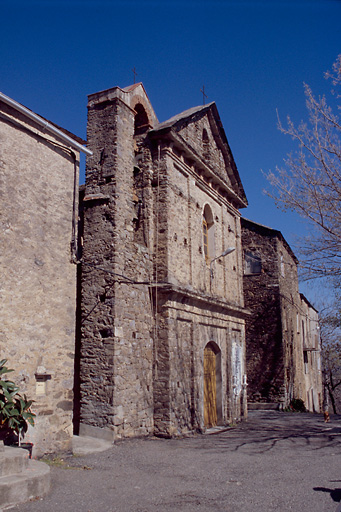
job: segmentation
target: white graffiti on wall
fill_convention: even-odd
[[[242,391],[242,348],[240,344],[236,342],[232,342],[232,364],[233,386],[234,392],[237,397]]]

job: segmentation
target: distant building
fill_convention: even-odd
[[[322,383],[321,360],[321,349],[318,312],[310,303],[303,294],[301,294],[300,323],[299,327],[302,340],[303,350],[305,389],[305,397],[301,397],[304,399],[307,409],[312,412],[321,412],[322,400]]]
[[[319,412],[322,392],[318,327],[318,314],[298,291],[297,259],[280,232],[242,218],[242,242],[244,254],[244,291],[245,307],[251,311],[251,317],[246,320],[246,359],[248,382],[248,399],[250,407],[255,407],[259,404],[283,408],[288,406],[293,398],[302,398],[310,411]]]

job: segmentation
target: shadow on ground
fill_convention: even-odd
[[[228,451],[238,451],[251,448],[254,452],[260,454],[268,452],[272,450],[280,444],[282,448],[298,449],[300,448],[314,450],[320,450],[326,448],[337,448],[340,446],[341,424],[341,415],[335,415],[331,423],[325,425],[322,415],[302,413],[281,413],[270,411],[253,411],[250,416],[250,421],[239,425],[238,428],[227,431],[215,436],[209,436],[213,438],[209,444],[205,439],[200,444],[199,448],[216,449],[220,451],[225,448]]]
[[[333,489],[322,487],[314,487],[313,490],[316,491],[322,492],[329,493],[334,502],[341,502],[341,488],[337,488]]]

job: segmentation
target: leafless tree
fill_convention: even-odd
[[[323,370],[323,384],[329,396],[330,402],[332,406],[334,414],[341,412],[341,339],[340,316],[340,311],[329,308],[320,309],[319,320],[320,326]]]
[[[287,118],[287,123],[285,127],[278,117],[278,127],[281,132],[290,136],[299,145],[296,152],[288,155],[284,168],[278,168],[266,175],[272,187],[269,195],[275,199],[277,205],[287,210],[295,211],[310,224],[310,232],[308,236],[300,240],[299,250],[301,258],[301,266],[304,270],[303,277],[307,279],[325,276],[332,277],[341,275],[341,154],[340,134],[341,125],[337,115],[328,103],[325,96],[315,98],[309,86],[304,84],[308,122],[302,122],[296,127],[290,117]],[[341,84],[341,53],[333,66],[333,70],[324,74],[333,84],[331,100],[337,103],[340,97],[339,88]]]

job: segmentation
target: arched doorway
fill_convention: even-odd
[[[218,419],[220,419],[221,413],[219,405],[219,398],[221,395],[221,384],[220,361],[220,349],[215,343],[211,342],[206,345],[204,352],[204,425],[208,428],[212,427],[218,424]]]

